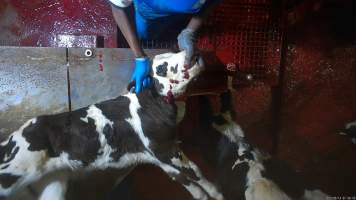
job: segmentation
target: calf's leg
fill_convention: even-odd
[[[54,181],[47,185],[43,191],[39,199],[40,200],[65,200],[65,196],[67,187],[66,181],[64,180],[57,180],[59,181]]]
[[[169,162],[162,162],[158,165],[173,179],[181,183],[192,195],[196,199],[207,199],[206,193],[207,194],[214,199],[219,200],[223,200],[223,196],[217,189],[214,184],[208,181],[202,174],[199,168],[191,161],[185,156],[183,152],[179,150],[174,156],[170,158]]]
[[[172,179],[172,180],[177,181],[183,185],[188,192],[192,195],[194,199],[201,200],[207,200],[208,198],[207,193],[193,181],[189,178],[180,170],[176,168],[171,165],[163,163],[160,163],[158,166],[169,175]]]

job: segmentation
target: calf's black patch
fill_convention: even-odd
[[[142,122],[142,127],[146,136],[151,140],[161,145],[168,141],[173,143],[175,140],[176,116],[176,112],[177,112],[175,104],[170,104],[165,101],[163,97],[159,95],[156,91],[151,89],[152,90],[146,90],[140,93],[138,97],[139,102],[142,108],[138,110],[138,114]]]
[[[176,74],[178,70],[178,64],[176,64],[175,67],[171,66],[170,69],[170,71],[175,74]]]
[[[249,165],[245,162],[241,163],[232,170],[232,167],[237,159],[244,159],[238,156],[237,151],[239,147],[236,143],[232,143],[230,140],[225,137],[221,137],[219,144],[218,167],[219,170],[218,175],[218,182],[225,198],[225,199],[230,200],[240,199],[243,200],[245,199],[245,194],[247,179],[247,174],[249,169]]]
[[[3,170],[9,167],[11,165],[9,164],[6,165],[2,167],[1,166],[1,170]]]
[[[157,80],[159,79],[153,78],[153,81],[154,87],[158,93],[161,93],[164,87],[164,85]]]
[[[21,177],[19,176],[8,173],[3,173],[1,174],[0,175],[0,185],[5,189],[10,187]]]
[[[168,64],[167,62],[163,62],[163,63],[157,66],[156,68],[156,72],[158,76],[166,77],[167,75],[167,70],[168,70],[167,68]]]
[[[266,160],[263,164],[266,170],[262,171],[262,176],[267,178],[267,179],[271,180],[279,186],[286,194],[294,199],[298,199],[302,197],[304,193],[304,182],[301,177],[301,175],[298,175],[287,163],[277,159],[273,158]]]
[[[123,154],[128,153],[133,153],[140,152],[144,151],[144,147],[142,141],[140,140],[130,124],[125,120],[131,117],[129,107],[130,101],[127,97],[123,96],[119,96],[118,98],[112,100],[106,101],[96,105],[102,112],[103,115],[111,121],[114,122],[112,126],[108,125],[104,126],[103,133],[107,140],[108,144],[112,147],[113,151],[110,156],[114,161],[118,161]]]
[[[213,118],[214,123],[216,123],[218,125],[227,125],[228,123],[227,119],[226,121],[225,119],[222,115],[221,115],[214,116],[214,120]]]
[[[1,164],[7,163],[14,159],[14,158],[18,152],[19,151],[19,147],[15,147],[17,142],[13,141],[13,136],[11,136],[8,141],[4,146],[0,145],[0,160]],[[7,158],[6,160],[4,159]],[[5,166],[4,168],[6,168]]]
[[[85,166],[92,162],[97,158],[98,152],[100,148],[99,134],[96,130],[95,122],[92,118],[88,117],[86,122],[81,119],[87,116],[88,106],[87,108],[80,109],[69,113],[65,113],[57,115],[51,116],[47,119],[47,126],[48,140],[50,143],[50,145],[53,149],[54,154],[58,155],[62,152],[67,152],[70,159],[82,161]]]
[[[243,151],[242,155],[237,157],[239,158],[238,159],[242,161],[242,160],[246,160],[245,159],[250,161],[251,160],[255,160],[255,159],[252,153],[253,149],[248,146],[247,148],[248,148],[247,150]]]
[[[22,135],[26,140],[29,144],[28,150],[31,151],[36,151],[45,150],[48,148],[49,144],[46,127],[44,123],[43,122],[46,117],[44,115],[43,117],[39,117],[36,119],[36,123],[31,123],[30,125],[23,129]]]
[[[47,152],[49,157],[56,157],[60,155],[60,153],[64,152],[68,153],[70,159],[82,161],[85,165],[95,160],[100,147],[100,143],[98,138],[98,134],[96,131],[96,127],[93,119],[89,118],[87,123],[80,119],[86,117],[88,107],[74,111],[62,113],[61,114],[42,116],[38,117],[36,123],[30,125],[23,130],[23,136],[29,144],[28,151],[38,151],[43,150]]]

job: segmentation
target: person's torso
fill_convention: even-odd
[[[181,13],[190,14],[198,12],[201,8],[205,2],[207,0],[139,0],[144,2],[150,7],[158,12],[165,13]]]
[[[206,1],[207,0],[134,0],[136,9],[140,12],[140,14],[146,18],[150,19],[154,18],[167,16],[173,14],[191,14],[199,12]]]

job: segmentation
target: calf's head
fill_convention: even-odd
[[[152,67],[152,75],[154,82],[154,86],[157,91],[161,96],[165,96],[169,99],[173,99],[178,97],[182,95],[185,91],[189,83],[193,80],[202,72],[204,68],[202,59],[200,57],[196,57],[192,65],[190,66],[184,65],[185,55],[185,51],[177,53],[167,53],[154,56]]]

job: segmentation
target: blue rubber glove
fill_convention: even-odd
[[[142,90],[142,86],[145,88],[150,87],[150,86],[152,82],[151,77],[149,77],[151,66],[149,58],[145,57],[143,58],[136,58],[135,61],[135,68],[131,78],[131,81],[135,81],[135,93],[137,94],[141,92]]]
[[[191,62],[191,60],[194,54],[195,48],[195,32],[191,29],[187,28],[183,30],[182,31],[178,36],[177,38],[178,42],[178,46],[180,50],[184,50],[186,51],[185,64],[190,64]]]

